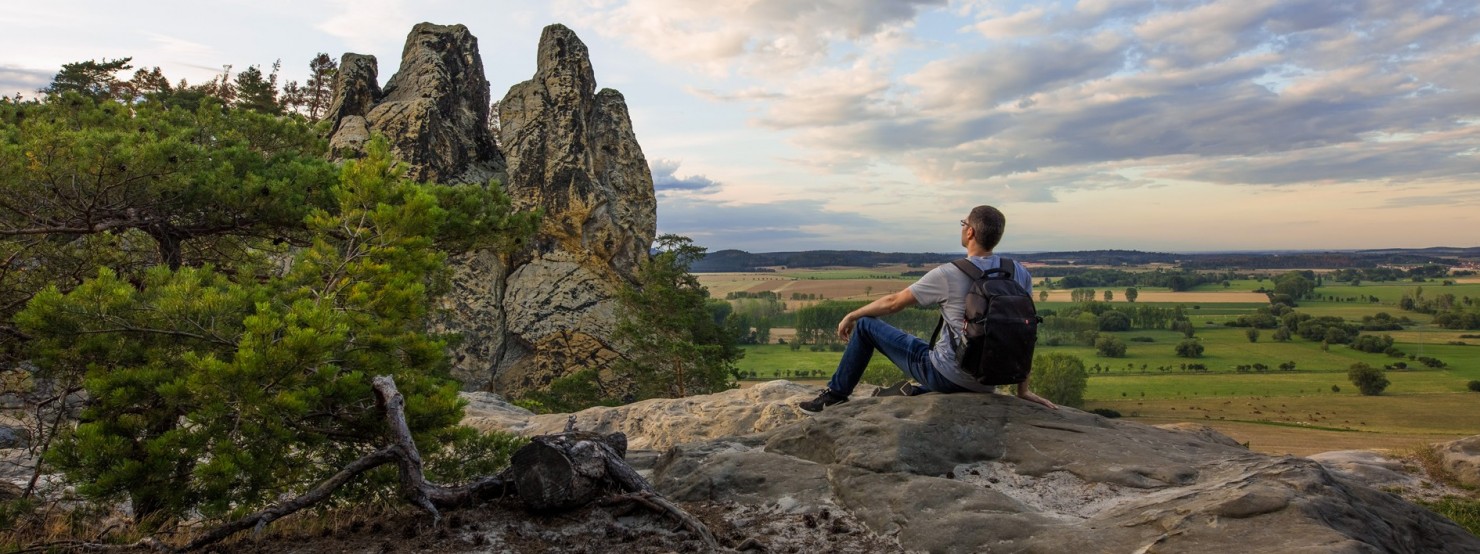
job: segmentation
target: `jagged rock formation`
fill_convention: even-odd
[[[758,512],[802,514],[808,521],[831,517],[861,522],[874,537],[897,540],[900,550],[938,552],[1480,552],[1480,539],[1435,514],[1310,459],[1254,453],[1207,427],[1185,424],[1161,428],[1108,419],[1069,408],[1051,411],[1009,396],[969,394],[854,399],[814,417],[802,417],[790,405],[816,392],[798,385],[780,381],[708,396],[646,401],[622,407],[593,409],[575,414],[578,429],[600,433],[625,432],[634,447],[664,450],[651,469],[651,479],[659,492],[676,501],[747,507]],[[566,415],[529,415],[487,397],[475,397],[468,423],[534,434],[564,422]]]
[[[423,23],[414,26],[404,46],[400,68],[381,90],[376,83],[377,71],[374,56],[345,54],[336,81],[336,96],[328,115],[335,123],[329,143],[337,154],[359,151],[372,132],[387,136],[395,156],[409,165],[408,176],[418,180],[445,183],[482,183],[503,175],[505,163],[489,128],[490,95],[475,37],[462,25],[445,26]]]
[[[544,29],[539,43],[536,73],[532,79],[513,86],[500,104],[501,138],[508,155],[509,191],[519,207],[544,209],[546,216],[527,260],[511,273],[504,296],[507,328],[532,354],[510,364],[507,358],[495,375],[498,390],[518,390],[550,381],[573,367],[608,369],[618,356],[608,337],[615,310],[613,296],[624,279],[630,279],[652,243],[656,228],[656,202],[651,174],[633,130],[623,97],[612,89],[598,91],[585,44],[567,27],[552,24]]]
[[[609,335],[614,325],[616,292],[631,279],[653,240],[656,228],[656,204],[651,174],[635,136],[622,95],[611,89],[595,92],[595,80],[585,45],[566,27],[552,24],[543,31],[535,77],[511,88],[498,110],[507,162],[489,130],[489,93],[475,39],[462,25],[417,24],[408,38],[401,66],[382,92],[376,88],[373,57],[345,55],[330,116],[336,121],[330,143],[337,153],[359,151],[372,132],[388,135],[398,158],[410,165],[416,178],[446,183],[479,183],[498,177],[520,210],[544,210],[541,230],[526,250],[507,258],[488,252],[472,252],[453,258],[453,292],[442,302],[446,317],[434,329],[461,334],[462,340],[453,350],[454,375],[469,389],[491,388],[513,394],[584,368],[606,371],[622,356]]]

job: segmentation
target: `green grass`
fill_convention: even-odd
[[[1165,399],[1230,396],[1303,396],[1326,397],[1358,395],[1356,387],[1351,384],[1343,371],[1314,371],[1274,372],[1263,374],[1160,374],[1092,375],[1086,395],[1087,400],[1116,401],[1126,399]],[[1465,393],[1465,380],[1446,370],[1412,370],[1408,371],[1391,371],[1386,374],[1391,382],[1384,396],[1416,394],[1459,394],[1475,402],[1480,402],[1480,393]],[[1331,392],[1332,385],[1338,386],[1342,392]]]
[[[836,368],[842,353],[829,351],[813,352],[805,346],[800,350],[793,352],[788,345],[752,345],[744,347],[745,355],[737,364],[738,369],[748,376],[751,371],[756,373],[755,379],[765,380],[778,378],[795,379],[828,379]],[[883,370],[894,367],[887,357],[875,354],[869,365],[869,370]]]
[[[1192,289],[1193,292],[1218,292],[1222,291],[1243,292],[1253,291],[1262,288],[1269,289],[1273,288],[1273,282],[1270,278],[1262,281],[1247,279],[1229,280],[1230,286],[1224,287],[1221,283],[1207,283],[1197,286]]]
[[[1100,358],[1091,347],[1075,345],[1051,347],[1039,343],[1038,353],[1061,352],[1080,357],[1089,368],[1099,364],[1102,371],[1092,372],[1086,394],[1086,409],[1109,408],[1146,422],[1200,422],[1247,434],[1245,439],[1303,452],[1444,440],[1480,433],[1480,393],[1467,391],[1466,382],[1480,378],[1480,339],[1459,338],[1479,331],[1444,330],[1430,325],[1431,316],[1399,310],[1397,302],[1420,285],[1426,295],[1449,294],[1480,299],[1480,282],[1468,282],[1446,287],[1437,283],[1377,282],[1358,285],[1334,284],[1316,289],[1325,299],[1301,301],[1298,311],[1315,316],[1335,315],[1354,322],[1382,312],[1411,319],[1416,325],[1403,330],[1375,332],[1392,336],[1396,347],[1408,355],[1437,357],[1449,365],[1444,370],[1418,369],[1419,364],[1410,360],[1360,352],[1339,344],[1322,351],[1319,343],[1297,338],[1283,343],[1272,340],[1273,330],[1261,329],[1258,342],[1248,342],[1245,328],[1228,327],[1224,324],[1267,304],[1242,302],[1137,302],[1161,306],[1183,305],[1206,349],[1203,358],[1189,359],[1176,356],[1174,349],[1182,334],[1163,330],[1141,330],[1113,333],[1127,342],[1125,358]],[[791,351],[786,345],[749,346],[738,367],[761,378],[826,379],[835,368],[842,352]],[[1379,367],[1402,360],[1416,369],[1387,372],[1392,385],[1379,397],[1361,396],[1345,375],[1351,364],[1361,361]],[[786,271],[788,277],[800,279],[868,279],[891,273],[876,268]],[[1233,280],[1227,289],[1216,283],[1198,287],[1193,292],[1245,292],[1274,285],[1272,280]],[[1474,517],[1474,501],[1458,501],[1433,508],[1458,521]],[[897,372],[884,356],[874,357],[869,373]],[[1237,373],[1236,365],[1269,365],[1267,373]],[[1062,311],[1074,305],[1067,302],[1041,302],[1038,309]],[[1202,363],[1210,369],[1206,374],[1180,370],[1186,363]],[[1125,307],[1122,288],[1113,288],[1116,307]],[[1279,364],[1294,360],[1297,371],[1279,371]],[[1130,341],[1134,337],[1151,337],[1151,343]],[[1336,301],[1345,297],[1361,298],[1354,302]]]
[[[1317,288],[1315,292],[1323,296],[1340,298],[1355,297],[1363,298],[1372,297],[1378,298],[1380,303],[1396,306],[1404,294],[1411,294],[1421,286],[1424,297],[1431,297],[1441,294],[1452,294],[1458,298],[1468,296],[1472,298],[1480,297],[1480,283],[1462,283],[1446,286],[1436,281],[1422,283],[1406,282],[1379,282],[1365,283],[1355,286],[1344,284],[1329,284]]]
[[[1440,500],[1432,502],[1418,502],[1423,506],[1449,519],[1467,530],[1471,533],[1480,536],[1480,499],[1465,499],[1453,497],[1446,497]]]

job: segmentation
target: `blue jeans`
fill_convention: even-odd
[[[924,341],[873,317],[865,317],[856,321],[854,329],[837,368],[828,385],[828,389],[839,395],[849,396],[859,382],[876,349],[881,352],[908,375],[921,384],[924,391],[945,393],[968,392],[936,371],[929,357],[931,346]]]

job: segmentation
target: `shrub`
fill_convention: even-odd
[[[1359,388],[1361,394],[1371,396],[1380,395],[1390,383],[1382,371],[1367,364],[1358,362],[1352,365],[1349,370],[1348,375],[1350,381]]]
[[[1437,369],[1446,367],[1446,363],[1436,358],[1424,356],[1416,357],[1417,361],[1428,367]]]
[[[1142,336],[1139,336],[1126,339],[1132,342],[1137,342],[1148,343],[1155,342],[1155,339],[1151,337]]]
[[[1384,334],[1380,336],[1364,334],[1357,337],[1350,345],[1351,348],[1364,352],[1373,353],[1382,353],[1393,348],[1393,338],[1389,335]]]
[[[1106,357],[1120,358],[1125,356],[1127,348],[1125,342],[1114,336],[1109,335],[1105,335],[1098,338],[1095,343],[1098,355]]]
[[[1337,393],[1341,392],[1341,388],[1337,385],[1332,384],[1334,385],[1331,385],[1330,389],[1333,393]]]
[[[621,404],[620,399],[609,397],[603,390],[596,370],[588,368],[553,380],[544,389],[527,391],[521,398],[515,400],[515,404],[538,413],[571,413],[595,406],[616,406]]]
[[[1088,377],[1084,364],[1078,357],[1061,353],[1049,353],[1034,356],[1032,386],[1037,393],[1055,403],[1077,408],[1083,406],[1083,396],[1087,387]]]
[[[1173,323],[1171,327],[1172,330],[1180,332],[1187,338],[1192,338],[1195,334],[1195,326],[1190,321],[1182,320]]]
[[[1100,314],[1097,319],[1097,326],[1100,331],[1128,331],[1131,327],[1131,318],[1126,314],[1119,311],[1111,310]]]
[[[1189,338],[1182,341],[1175,347],[1176,355],[1180,357],[1193,358],[1197,358],[1203,355],[1205,348],[1198,340]]]
[[[1472,380],[1467,383],[1468,390],[1475,392],[1480,392],[1480,380]]]
[[[1290,340],[1292,336],[1292,334],[1288,327],[1281,326],[1276,329],[1272,335],[1273,339],[1280,342],[1286,342]]]
[[[1118,418],[1122,417],[1122,414],[1115,410],[1107,408],[1097,408],[1090,411],[1093,413],[1108,418]]]

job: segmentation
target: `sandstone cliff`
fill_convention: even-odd
[[[528,257],[511,272],[504,295],[507,330],[530,355],[504,359],[494,375],[498,390],[518,390],[550,381],[575,366],[606,370],[618,356],[610,344],[615,292],[645,258],[656,233],[656,201],[651,174],[633,130],[622,95],[607,88],[598,93],[586,46],[567,27],[552,24],[541,33],[536,76],[511,88],[500,105],[501,137],[508,154],[509,192],[519,207],[545,209],[545,218]]]
[[[1010,396],[970,394],[855,399],[809,418],[791,407],[816,391],[780,380],[746,389],[699,397],[651,400],[616,408],[594,408],[573,415],[580,430],[628,433],[635,464],[648,460],[650,479],[664,495],[685,505],[720,506],[730,517],[772,522],[776,530],[759,538],[770,551],[817,544],[826,550],[859,543],[858,551],[978,552],[1353,552],[1480,552],[1480,539],[1449,521],[1386,491],[1388,481],[1366,481],[1346,466],[1329,468],[1311,459],[1254,453],[1209,428],[1185,423],[1164,428],[1105,418],[1070,408],[1052,411]],[[467,424],[531,434],[560,431],[568,415],[532,415],[485,395],[472,395]],[[1474,438],[1452,444],[1472,457]],[[821,523],[821,538],[806,534]],[[843,536],[826,522],[848,528]],[[645,459],[642,447],[657,451]]]
[[[488,126],[490,95],[475,37],[462,25],[445,26],[423,23],[413,28],[404,47],[400,67],[381,90],[376,81],[377,70],[375,57],[346,53],[336,79],[336,95],[327,116],[335,123],[330,140],[335,152],[349,153],[359,150],[372,132],[388,137],[394,154],[409,165],[409,176],[420,181],[485,184],[489,179],[503,176],[505,163]]]
[[[434,328],[463,336],[452,353],[455,374],[467,389],[490,388],[512,394],[582,369],[608,370],[620,355],[608,332],[614,327],[616,292],[630,279],[652,243],[656,227],[656,203],[650,171],[637,140],[621,93],[609,89],[598,91],[585,45],[566,27],[552,24],[543,31],[538,50],[537,70],[533,78],[512,87],[500,105],[503,151],[496,145],[489,124],[490,96],[475,38],[462,26],[417,25],[408,36],[400,68],[382,90],[377,86],[374,57],[345,54],[330,115],[335,124],[330,143],[337,155],[354,155],[374,132],[388,137],[398,158],[410,165],[412,177],[436,182],[482,184],[497,178],[520,209],[544,211],[541,230],[525,251],[506,257],[490,252],[470,252],[453,258],[453,292],[442,301],[445,315]]]

